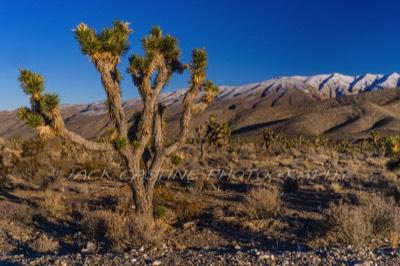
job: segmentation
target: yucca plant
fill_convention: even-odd
[[[220,123],[216,121],[215,116],[211,115],[208,121],[196,128],[198,139],[198,143],[200,143],[200,158],[204,160],[205,151],[209,146],[220,147],[228,144],[231,136],[231,131],[226,123]]]
[[[51,94],[45,94],[42,98],[42,102],[43,108],[45,112],[52,112],[58,107],[59,103],[59,97],[58,95],[54,93],[49,93]]]
[[[121,150],[128,146],[129,142],[128,138],[124,136],[117,136],[114,141],[115,146],[117,150]]]
[[[385,141],[386,145],[386,153],[391,156],[398,157],[400,157],[400,135],[396,135],[394,136],[388,136]]]
[[[44,121],[42,116],[39,114],[35,112],[30,112],[26,114],[26,116],[25,121],[28,127],[33,128],[37,128],[40,126],[44,125]]]
[[[144,51],[142,55],[134,54],[129,57],[129,66],[127,71],[132,77],[133,83],[138,89],[143,101],[143,109],[129,121],[135,126],[129,130],[125,113],[122,104],[122,94],[120,86],[122,79],[121,73],[117,67],[129,49],[129,36],[133,31],[127,22],[114,21],[113,26],[98,32],[82,22],[73,31],[82,53],[88,56],[101,76],[101,80],[107,96],[108,114],[112,121],[115,131],[109,139],[103,138],[101,142],[89,141],[66,129],[58,107],[59,101],[58,96],[51,94],[41,95],[44,91],[44,78],[38,74],[30,71],[20,69],[20,75],[19,79],[25,92],[31,96],[32,107],[28,110],[24,109],[20,111],[20,118],[27,118],[31,116],[29,124],[36,126],[41,125],[41,132],[51,133],[67,141],[80,145],[89,150],[103,151],[117,151],[130,175],[128,183],[132,193],[136,212],[153,221],[153,197],[157,174],[161,169],[165,160],[177,152],[186,142],[189,136],[190,126],[193,115],[205,110],[218,94],[218,88],[210,81],[206,81],[208,62],[208,53],[203,49],[196,49],[192,51],[191,62],[185,64],[181,60],[181,51],[178,44],[178,40],[170,35],[165,35],[159,26],[153,27],[147,35],[141,41]],[[190,77],[189,87],[183,99],[183,113],[177,137],[166,146],[166,136],[165,107],[160,104],[160,94],[174,74],[181,74],[188,70]],[[224,126],[219,133],[226,134],[229,130]],[[144,177],[137,173],[142,173],[143,167],[147,169]]]
[[[326,148],[329,146],[329,139],[327,137],[321,136],[317,136],[315,140],[315,146],[317,149]]]
[[[274,145],[278,145],[281,146],[284,138],[283,137],[283,136],[277,133],[270,129],[269,130],[265,129],[263,132],[263,138],[265,147],[267,151],[271,151],[270,150]]]

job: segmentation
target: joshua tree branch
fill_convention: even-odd
[[[98,67],[101,74],[101,79],[107,95],[108,100],[107,101],[109,109],[110,116],[113,121],[118,133],[118,135],[123,136],[127,136],[128,128],[124,110],[123,111],[121,96],[121,90],[119,85],[119,81],[114,77],[111,72],[114,71],[116,66],[103,62],[99,62]]]

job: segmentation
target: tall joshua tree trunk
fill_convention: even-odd
[[[58,136],[64,140],[73,142],[88,149],[100,151],[117,151],[122,158],[129,177],[128,184],[132,193],[136,212],[144,217],[153,218],[153,198],[155,185],[165,160],[183,146],[187,139],[193,115],[202,111],[212,102],[218,92],[218,88],[210,81],[206,81],[207,53],[202,49],[193,50],[190,64],[185,64],[180,61],[181,52],[178,46],[178,40],[169,35],[163,36],[162,30],[158,27],[153,27],[148,35],[141,40],[145,52],[143,56],[133,55],[129,58],[130,65],[127,72],[131,74],[134,84],[138,89],[143,101],[143,109],[134,124],[139,126],[134,135],[129,128],[123,108],[120,89],[121,75],[117,68],[122,56],[125,56],[129,48],[128,36],[132,33],[128,23],[115,21],[113,27],[104,29],[99,33],[82,23],[74,30],[74,34],[84,55],[88,55],[100,74],[102,83],[106,93],[110,118],[113,122],[117,135],[110,143],[97,143],[89,141],[74,133],[67,130],[61,117],[58,106],[59,100],[57,95],[51,94],[41,94],[44,90],[44,80],[42,76],[28,70],[21,70],[19,79],[26,94],[30,95],[32,104],[31,108],[22,108],[19,113],[20,117],[30,126],[36,129],[42,138]],[[184,111],[181,120],[179,133],[174,143],[170,147],[165,147],[165,135],[166,129],[164,113],[165,109],[159,98],[161,92],[174,73],[181,74],[187,69],[190,73],[189,87],[183,101]]]

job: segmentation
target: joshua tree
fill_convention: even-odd
[[[225,123],[222,124],[216,121],[214,116],[212,114],[208,121],[207,121],[196,128],[196,132],[198,137],[198,141],[200,142],[200,159],[202,160],[204,159],[205,151],[208,148],[205,146],[222,146],[228,143],[230,139],[231,132],[227,124]]]
[[[31,103],[31,108],[21,108],[19,114],[28,126],[35,128],[42,139],[57,136],[66,141],[71,141],[88,149],[102,151],[109,151],[116,150],[122,157],[129,176],[129,184],[133,196],[136,212],[141,215],[152,219],[153,211],[153,194],[157,177],[165,159],[174,154],[185,144],[188,136],[193,115],[203,111],[214,99],[219,89],[210,81],[206,81],[206,69],[208,65],[207,53],[202,49],[193,49],[190,64],[185,64],[180,61],[181,53],[177,39],[169,35],[164,36],[160,27],[153,27],[148,35],[141,40],[145,55],[141,56],[135,54],[129,57],[130,64],[127,71],[131,74],[134,84],[138,89],[143,101],[143,108],[139,115],[135,116],[133,125],[128,124],[122,105],[120,84],[121,80],[121,74],[117,68],[123,56],[127,54],[129,47],[128,37],[132,32],[127,22],[115,21],[113,27],[104,29],[99,33],[82,23],[73,31],[83,54],[89,56],[99,73],[106,93],[109,116],[113,122],[116,133],[111,143],[98,143],[89,141],[66,129],[58,107],[59,99],[56,94],[44,94],[44,80],[42,76],[31,71],[20,69],[19,81],[26,94],[30,95]],[[165,110],[159,99],[159,95],[174,73],[181,74],[186,70],[190,72],[189,87],[183,100],[183,112],[180,123],[180,129],[176,139],[172,144],[167,146],[165,142],[166,137]]]

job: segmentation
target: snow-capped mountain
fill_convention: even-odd
[[[262,82],[239,86],[220,86],[220,93],[215,100],[222,101],[241,97],[249,101],[254,97],[268,97],[282,95],[294,90],[298,90],[311,96],[316,99],[336,98],[348,95],[352,95],[368,91],[382,90],[383,89],[400,87],[400,74],[394,73],[389,75],[371,74],[367,74],[356,76],[348,76],[336,73],[331,74],[327,74],[311,76],[285,76],[271,79]],[[160,96],[161,102],[168,107],[171,107],[180,104],[186,91],[184,88],[178,90],[165,93]],[[99,115],[107,113],[107,106],[102,102],[98,102],[83,106],[81,110],[80,114],[91,115]],[[141,100],[138,98],[124,101],[124,108],[128,109],[141,104]]]
[[[302,76],[281,77],[254,84],[230,87],[226,86],[221,86],[221,92],[217,99],[225,99],[240,96],[244,96],[254,94],[260,90],[264,91],[263,96],[268,95],[268,89],[280,87],[285,88],[289,87],[301,90],[307,93],[312,89],[319,91],[323,98],[334,98],[361,93],[361,92],[379,90],[383,89],[400,87],[400,75],[396,73],[390,75],[368,74],[357,76],[348,76],[336,73],[332,74],[317,75],[308,77]]]

